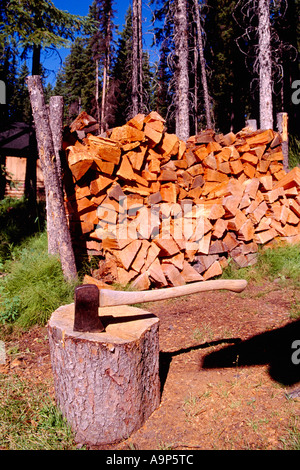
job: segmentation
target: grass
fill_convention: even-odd
[[[9,198],[10,197],[0,200],[0,270],[1,270],[6,260],[11,258],[14,248],[27,238],[35,233],[43,231],[45,226],[45,206],[44,202],[38,202],[33,210],[24,198],[19,199]]]
[[[0,449],[5,450],[71,450],[75,448],[73,442],[73,436],[70,427],[55,406],[47,390],[46,384],[32,384],[26,379],[22,379],[16,375],[8,375],[0,374]]]
[[[46,232],[34,236],[22,243],[19,247],[14,249],[13,258],[5,263],[5,268],[7,275],[0,280],[0,323],[15,323],[23,328],[27,328],[35,324],[44,325],[48,320],[52,312],[61,305],[73,302],[75,285],[69,285],[64,279],[59,259],[53,256],[49,256],[47,250],[47,234]]]
[[[257,263],[253,266],[243,268],[239,268],[235,263],[231,261],[223,273],[223,278],[245,279],[249,281],[261,282],[267,279],[272,281],[276,279],[283,281],[289,280],[292,281],[295,287],[299,287],[300,277],[300,244],[286,245],[279,245],[273,248],[268,248],[260,249]]]

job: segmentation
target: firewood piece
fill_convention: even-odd
[[[179,140],[176,134],[170,134],[166,132],[165,132],[159,145],[159,150],[162,156],[171,155],[175,155],[178,153],[179,145]]]
[[[273,182],[272,177],[271,175],[267,175],[260,178],[259,179],[261,184],[266,191],[271,191],[273,187]]]
[[[203,279],[206,280],[210,279],[217,276],[221,275],[222,273],[223,272],[220,264],[219,261],[215,261],[208,269],[203,275]]]
[[[240,158],[241,158],[241,161],[250,163],[251,164],[255,166],[256,166],[258,162],[258,158],[257,155],[253,155],[253,153],[247,152],[246,152],[242,154]]]
[[[72,174],[76,181],[79,181],[86,173],[93,164],[94,162],[94,156],[90,155],[83,145],[79,149],[78,146],[73,146],[68,148],[68,154],[67,158],[68,160],[68,164],[72,173]]]
[[[113,178],[105,177],[103,175],[99,175],[97,178],[90,183],[90,191],[92,195],[96,195],[106,188],[112,184],[114,180]]]
[[[149,276],[154,282],[156,284],[159,286],[166,286],[169,284],[168,283],[161,265],[159,260],[160,259],[156,258],[155,259],[151,264],[147,270],[147,272]]]
[[[238,238],[239,240],[248,241],[253,240],[254,234],[255,232],[254,227],[252,222],[248,219],[241,227],[239,231],[238,232]]]
[[[244,171],[244,167],[241,161],[239,160],[229,161],[230,168],[233,175],[237,175],[243,172]]]
[[[158,178],[159,181],[177,181],[177,175],[176,171],[165,169],[163,170],[162,170],[160,175]]]
[[[204,280],[203,279],[203,278],[196,269],[192,266],[185,260],[183,263],[183,268],[181,272],[181,275],[186,283],[200,281]]]
[[[220,145],[225,146],[229,146],[233,144],[236,140],[236,136],[233,132],[229,132],[229,133],[221,137],[219,141]]]
[[[207,254],[209,253],[209,249],[211,240],[211,232],[208,232],[210,233],[204,235],[197,243],[197,251],[198,253]]]
[[[186,170],[189,175],[193,177],[198,176],[196,175],[201,175],[205,172],[204,171],[203,167],[201,163],[194,165],[189,168]]]
[[[161,256],[173,256],[178,253],[180,252],[179,248],[177,244],[171,236],[170,234],[168,238],[156,238],[153,240],[156,245],[160,248],[160,252]]]
[[[235,234],[231,232],[227,232],[223,240],[224,249],[225,248],[227,252],[231,252],[239,243],[236,238]]]
[[[256,233],[270,229],[271,224],[272,220],[273,219],[264,216],[259,223],[255,229],[255,233]]]
[[[144,132],[134,127],[128,125],[128,124],[122,125],[124,126],[114,128],[110,136],[110,139],[117,142],[122,143],[126,143],[131,142],[140,141],[142,142],[144,140],[145,136]]]
[[[289,189],[294,186],[299,187],[300,185],[300,168],[296,167],[295,167],[287,173],[283,178],[276,183],[275,182],[274,189],[275,189],[279,187],[283,187],[285,189]]]
[[[271,228],[271,229],[257,233],[256,234],[255,232],[254,241],[260,244],[264,244],[275,238],[277,235],[277,231],[273,228]]]
[[[213,228],[213,232],[212,233],[213,237],[218,238],[222,238],[224,234],[227,229],[228,223],[228,221],[222,218],[218,219],[217,219]]]
[[[161,186],[160,193],[163,201],[167,202],[176,203],[177,199],[177,194],[178,188],[177,190],[177,185],[173,183],[166,183]]]
[[[233,218],[228,220],[227,222],[227,226],[228,230],[232,230],[233,231],[238,232],[242,225],[247,221],[247,217],[246,216],[241,210],[237,210],[234,217]]]
[[[269,144],[273,140],[274,136],[274,132],[270,129],[262,131],[257,131],[251,136],[246,136],[245,138],[247,142],[251,147],[265,144]]]
[[[181,271],[183,269],[184,265],[184,253],[181,252],[177,254],[168,258],[164,258],[164,262],[173,264],[175,267]]]
[[[265,201],[262,201],[252,213],[251,211],[250,218],[251,220],[254,224],[258,224],[262,218],[266,213],[268,209],[268,207]]]
[[[141,240],[134,240],[126,246],[126,247],[119,251],[114,251],[115,256],[120,260],[123,266],[128,271],[139,250],[141,246],[142,242]]]
[[[244,167],[243,170],[244,174],[251,179],[254,178],[256,172],[256,168],[252,165],[250,163],[246,162],[243,166]]]
[[[208,169],[206,171],[205,169],[204,176],[205,180],[209,182],[216,182],[221,183],[229,181],[229,179],[227,175],[216,170]]]
[[[245,184],[245,194],[249,194],[248,195],[251,199],[255,199],[256,197],[260,182],[258,178],[254,178],[250,180],[248,180]]]
[[[144,163],[144,161],[146,153],[148,146],[145,144],[141,143],[138,149],[133,150],[135,151],[130,151],[126,154],[130,162],[133,169],[137,171],[140,171]]]
[[[134,289],[139,290],[145,290],[149,289],[150,285],[150,282],[149,277],[147,272],[145,272],[141,274],[131,283],[131,287]]]
[[[123,179],[128,180],[135,180],[135,175],[133,171],[132,167],[127,156],[125,155],[123,155],[120,167],[116,174]]]
[[[184,278],[181,274],[179,270],[172,264],[166,263],[162,263],[161,267],[163,272],[165,276],[169,281],[171,285],[175,287],[176,286],[184,285],[186,283]]]
[[[200,146],[194,151],[194,155],[195,155],[197,161],[201,161],[205,159],[209,153],[207,148],[205,147],[207,146]]]
[[[127,122],[127,125],[134,127],[141,131],[142,131],[144,124],[145,115],[141,113],[139,113]]]
[[[120,160],[121,154],[121,150],[119,142],[114,142],[110,139],[106,139],[98,136],[89,135],[85,140],[87,147],[92,154],[96,157],[107,162],[111,162],[113,164],[118,165]]]
[[[140,248],[133,262],[132,261],[131,269],[132,269],[139,273],[142,269],[145,264],[146,258],[147,258],[147,254],[151,244],[148,240],[142,240],[142,243]]]
[[[159,130],[155,128],[156,126],[151,123],[146,123],[144,127],[144,133],[146,137],[148,140],[149,144],[153,146],[158,145],[162,138],[163,123],[161,123],[162,125],[162,130]]]
[[[289,206],[292,211],[299,217],[300,217],[300,206],[297,202],[296,200],[292,199],[290,199],[289,202]]]
[[[160,252],[160,247],[154,243],[152,242],[148,250],[146,260],[145,258],[145,263],[141,271],[148,270],[150,266],[158,256]]]
[[[217,240],[213,242],[211,242],[209,250],[209,254],[221,254],[225,252],[226,251],[223,244],[221,240]]]

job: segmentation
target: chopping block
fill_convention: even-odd
[[[77,443],[94,446],[111,444],[124,440],[141,427],[160,404],[159,351],[159,319],[154,314],[130,304],[171,298],[198,292],[223,289],[241,292],[247,285],[247,281],[217,281],[204,281],[174,288],[159,289],[155,291],[129,292],[120,292],[107,289],[99,290],[96,285],[83,285],[76,288],[74,303],[59,307],[52,315],[47,325],[56,401],[58,406],[72,428]]]

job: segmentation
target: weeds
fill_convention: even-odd
[[[262,249],[259,252],[258,260],[256,264],[246,268],[240,268],[231,261],[228,266],[224,271],[223,278],[228,278],[245,279],[249,281],[261,282],[266,279],[273,280],[277,278],[283,282],[287,280],[291,280],[294,283],[295,287],[299,287],[300,273],[300,244],[288,245],[287,244],[272,248]]]
[[[21,326],[27,328],[35,324],[44,325],[48,320],[51,313],[61,305],[73,302],[75,286],[67,284],[64,279],[59,259],[53,256],[49,256],[47,250],[47,233],[42,233],[44,234],[32,237],[27,243],[22,245],[14,251],[14,259],[6,263],[6,269],[8,273],[0,282],[0,323],[11,323],[15,322]]]
[[[51,398],[48,393],[46,385],[40,385],[32,384],[27,380],[23,380],[16,376],[12,376],[0,375],[0,448],[8,450],[70,450],[74,448],[72,433],[67,423],[53,403]]]

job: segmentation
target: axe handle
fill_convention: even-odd
[[[219,290],[230,290],[239,293],[243,291],[247,285],[247,280],[212,280],[210,281],[202,281],[180,286],[149,291],[116,291],[108,289],[100,289],[100,307],[123,305],[127,305],[131,304],[149,302],[168,299],[206,291]]]

